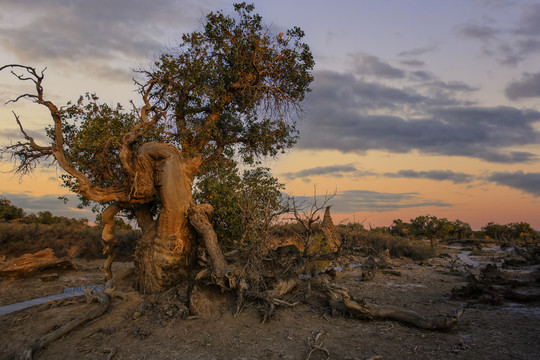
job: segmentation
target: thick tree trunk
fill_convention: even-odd
[[[191,184],[193,176],[193,164],[185,160],[179,151],[170,145],[154,143],[142,145],[137,154],[137,176],[147,183],[150,178],[158,194],[161,210],[157,220],[153,220],[148,206],[139,208],[136,212],[139,224],[143,231],[143,235],[136,249],[135,256],[135,286],[141,293],[152,293],[164,290],[180,282],[187,277],[188,271],[194,260],[194,252],[192,248],[193,235],[187,217],[187,211],[193,203],[191,189]],[[136,181],[133,188],[137,188]]]

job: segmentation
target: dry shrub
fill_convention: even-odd
[[[46,248],[52,248],[55,254],[60,257],[72,255],[81,258],[89,259],[106,258],[102,253],[101,234],[102,229],[81,224],[57,224],[53,225],[37,224],[0,223],[0,254],[9,257],[17,257],[27,253],[33,253]],[[137,229],[130,231],[118,231],[117,258],[124,261],[131,260],[135,246],[141,235]]]
[[[403,257],[407,257],[413,260],[420,261],[427,260],[435,255],[435,250],[429,246],[416,241],[405,238],[392,235],[379,229],[367,230],[360,226],[336,227],[337,232],[342,238],[342,250],[345,252],[359,252],[366,256],[369,255],[377,255],[382,253],[388,249],[390,256],[399,258]]]

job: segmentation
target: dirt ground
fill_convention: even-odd
[[[377,320],[369,321],[359,320],[333,312],[319,295],[308,296],[305,302],[293,308],[278,308],[270,319],[263,325],[256,304],[246,308],[236,318],[232,314],[233,304],[224,304],[225,310],[210,319],[186,318],[177,307],[162,305],[160,311],[140,311],[145,300],[125,286],[123,298],[114,298],[106,314],[85,324],[48,346],[36,355],[40,359],[328,359],[540,359],[540,300],[528,304],[504,303],[496,306],[451,299],[452,289],[462,287],[467,281],[464,272],[451,272],[449,258],[438,257],[423,265],[406,259],[391,259],[393,273],[379,271],[371,281],[362,282],[360,267],[341,273],[334,282],[349,289],[354,296],[379,305],[391,305],[415,311],[427,317],[435,317],[459,308],[465,309],[458,326],[453,330],[444,332],[417,329],[392,321]],[[0,317],[0,359],[18,359],[23,348],[41,336],[94,307],[97,303],[86,303],[83,297],[39,305]],[[65,287],[98,284],[102,277],[100,261],[77,261],[79,270],[62,272],[56,281],[44,282],[37,277],[26,279],[0,279],[0,306],[62,292]],[[470,258],[480,264],[506,256],[502,251],[486,252],[485,256]],[[537,268],[503,270],[512,276],[523,277]],[[441,249],[453,258],[464,250],[456,246]],[[115,263],[112,270],[117,274],[133,265],[128,263]]]

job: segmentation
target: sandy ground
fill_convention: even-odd
[[[145,301],[140,295],[128,291],[123,298],[114,298],[105,315],[89,322],[48,346],[36,355],[40,359],[308,359],[540,359],[540,301],[526,304],[506,303],[499,305],[476,304],[451,299],[452,289],[467,283],[464,274],[450,272],[449,259],[435,258],[428,264],[421,264],[405,259],[392,259],[392,270],[399,272],[401,276],[379,273],[369,282],[361,281],[361,268],[356,268],[339,276],[335,282],[346,287],[356,296],[377,304],[386,304],[413,310],[427,317],[434,317],[462,307],[465,311],[457,328],[446,332],[422,330],[391,321],[363,321],[332,312],[323,299],[315,293],[295,308],[279,308],[268,322],[261,324],[261,317],[255,303],[234,318],[231,304],[220,314],[211,319],[185,319],[177,307],[161,303],[159,311],[148,311],[138,318],[133,316]],[[96,306],[79,298],[39,305],[0,317],[0,359],[18,359],[23,348],[37,338]],[[0,279],[0,306],[60,292],[65,288],[99,283],[102,277],[100,261],[78,261],[79,270],[63,272],[56,281],[44,282],[37,277],[26,279]],[[504,255],[498,251],[489,256],[470,258],[481,264]],[[113,270],[117,273],[133,265],[126,263],[115,263]],[[462,251],[458,248],[442,249],[453,257]],[[507,270],[517,277],[531,269],[519,270]]]

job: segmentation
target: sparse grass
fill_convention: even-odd
[[[57,224],[53,225],[39,224],[0,223],[0,254],[9,257],[16,257],[28,253],[33,253],[46,248],[52,248],[55,254],[60,257],[71,255],[81,258],[90,259],[103,258],[101,239],[101,228],[78,224]],[[140,230],[121,230],[116,233],[118,240],[116,255],[118,260],[126,261],[131,260],[135,246],[141,235]]]
[[[344,248],[350,250],[359,250],[370,255],[376,255],[388,250],[391,257],[407,257],[413,260],[419,261],[423,261],[435,256],[436,251],[429,246],[413,240],[392,235],[386,232],[375,230],[370,231],[360,228],[356,229],[341,231],[342,240],[344,244]]]

